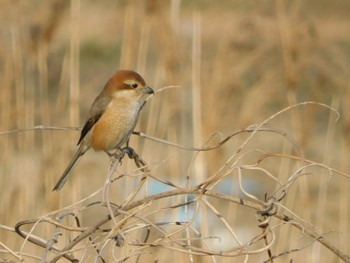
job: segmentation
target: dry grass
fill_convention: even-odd
[[[174,259],[179,262],[336,262],[349,260],[350,243],[349,148],[350,116],[350,65],[349,4],[346,0],[327,1],[220,1],[117,1],[47,1],[37,0],[13,2],[2,0],[0,14],[0,144],[1,190],[0,215],[0,259],[16,262],[54,261],[69,250],[68,259],[78,259],[84,262],[162,262]],[[137,130],[154,137],[183,145],[202,148],[216,145],[228,136],[233,136],[220,147],[207,151],[184,150],[161,142],[133,136],[131,145],[147,165],[143,167],[141,159],[128,160],[127,156],[111,176],[114,182],[105,181],[112,169],[106,154],[90,152],[86,154],[74,171],[74,175],[60,192],[50,192],[72,155],[78,132],[42,128],[21,132],[34,126],[80,127],[86,119],[89,106],[106,81],[119,68],[129,68],[140,72],[156,91],[165,86],[182,86],[158,92],[148,103],[143,111]],[[31,232],[27,241],[14,232],[14,226],[19,223],[22,231]],[[339,111],[340,119],[336,122],[337,114],[324,103]],[[297,104],[305,101],[317,101],[309,104]]]

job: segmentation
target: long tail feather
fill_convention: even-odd
[[[77,151],[73,157],[71,161],[63,173],[63,174],[54,187],[52,191],[56,191],[55,190],[59,191],[63,187],[66,182],[68,178],[71,174],[73,169],[83,155],[90,147],[89,147],[81,145],[80,146]]]

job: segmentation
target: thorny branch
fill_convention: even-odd
[[[303,231],[308,235],[312,237],[337,255],[345,262],[349,262],[350,258],[325,239],[323,234],[318,232],[312,227],[307,225],[301,220],[297,218],[293,218],[286,214],[280,211],[271,213],[273,203],[268,207],[263,207],[255,202],[244,200],[228,195],[224,195],[214,191],[207,191],[197,186],[187,189],[177,189],[149,196],[143,199],[137,200],[126,205],[118,209],[113,213],[115,217],[121,214],[121,211],[129,211],[146,203],[150,203],[153,201],[179,195],[192,194],[199,195],[203,195],[224,200],[245,206],[256,210],[260,215],[278,218],[279,219]],[[41,221],[50,223],[68,230],[81,231],[81,233],[73,240],[63,248],[59,250],[55,247],[50,248],[54,251],[60,253],[50,262],[56,262],[62,255],[73,262],[76,260],[68,255],[69,251],[84,239],[90,236],[97,231],[104,225],[111,220],[109,213],[107,216],[91,227],[82,229],[74,228],[70,228],[67,226],[61,225],[57,222],[52,220]],[[42,241],[37,237],[33,236],[27,236],[28,233],[21,230],[22,226],[35,223],[38,220],[29,220],[21,222],[16,225],[15,229],[18,234],[35,244],[42,247],[46,247],[46,243]],[[205,251],[202,249],[192,247],[193,253],[204,255],[213,255],[232,256],[230,251]],[[241,248],[237,248],[240,252],[240,254],[250,253],[245,246]],[[264,227],[264,221],[260,225]]]
[[[293,183],[303,174],[303,170],[310,166],[316,166],[327,170],[331,173],[338,174],[350,178],[348,174],[336,170],[324,165],[305,159],[302,151],[294,140],[286,133],[266,126],[270,120],[295,107],[310,104],[320,105],[329,109],[334,110],[326,105],[312,102],[306,102],[291,106],[275,114],[260,124],[240,130],[226,137],[213,146],[199,147],[191,147],[183,146],[145,135],[139,132],[133,133],[142,137],[187,150],[198,151],[208,151],[218,148],[235,136],[242,133],[251,133],[251,136],[242,143],[231,157],[216,173],[197,185],[183,188],[167,181],[163,181],[153,176],[145,161],[140,158],[133,149],[128,147],[123,149],[121,154],[114,157],[117,162],[121,162],[125,154],[132,159],[143,174],[137,186],[125,201],[119,206],[111,202],[107,187],[119,179],[111,177],[117,165],[111,170],[103,190],[103,201],[90,203],[82,209],[96,205],[106,206],[110,209],[95,225],[81,228],[77,214],[65,214],[55,220],[49,217],[19,222],[15,227],[15,231],[26,240],[55,254],[51,262],[55,262],[63,257],[72,262],[79,261],[72,254],[79,249],[77,245],[88,239],[97,252],[99,258],[104,262],[101,251],[108,242],[115,242],[116,246],[131,245],[134,249],[125,259],[135,256],[139,258],[146,248],[159,247],[193,255],[228,256],[248,255],[267,252],[269,262],[284,255],[297,251],[306,247],[275,254],[272,249],[275,238],[274,228],[271,224],[271,217],[279,220],[285,225],[289,225],[299,229],[304,233],[330,250],[345,262],[350,262],[350,258],[325,238],[325,234],[316,230],[313,225],[305,221],[282,204],[283,199],[287,196],[288,190]],[[204,237],[192,226],[196,213],[190,221],[184,222],[171,222],[159,223],[150,220],[140,212],[156,201],[182,195],[187,196],[192,195],[192,199],[151,212],[153,213],[195,204],[197,210],[202,203],[209,208],[223,223],[236,239],[238,245],[225,250],[212,250],[207,247],[196,246],[193,242],[187,242],[193,238],[204,242],[208,237]],[[256,211],[262,233],[253,238],[247,243],[241,242],[229,224],[211,203],[209,198],[244,206]],[[257,132],[272,132],[278,134],[289,141],[295,148],[297,156],[290,156],[282,154],[262,153],[254,164],[246,165],[241,165],[239,161],[245,155],[237,156]],[[246,191],[241,183],[241,173],[245,170],[259,170],[278,184],[278,188],[263,201]],[[297,170],[286,182],[282,183],[266,170],[258,167],[266,158],[287,158],[298,161],[301,165]],[[240,198],[213,190],[215,185],[235,170],[239,174],[240,182],[240,189],[246,198]],[[176,189],[171,190],[135,199],[149,176]],[[34,227],[39,224],[49,224],[56,227],[57,231],[51,240],[46,240],[33,234]],[[137,229],[145,229],[147,234],[142,241],[133,242],[124,240],[124,236],[129,232],[135,231]],[[76,237],[62,248],[55,245],[61,236],[61,230],[77,233]],[[194,237],[187,236],[183,239],[174,236],[185,229],[189,229],[198,236]],[[71,215],[75,218],[76,226],[69,226],[61,222],[62,218]],[[183,227],[172,232],[165,231],[162,226],[173,224]],[[158,232],[160,237],[152,241],[150,237],[151,230]],[[109,234],[100,241],[91,238],[95,235],[103,236],[105,232]],[[23,226],[33,226],[29,232],[22,230]],[[136,218],[139,224],[127,224]],[[28,130],[45,129],[42,125]],[[117,216],[123,216],[122,221],[116,221]],[[55,131],[57,127],[46,127]],[[113,221],[112,227],[107,224]],[[0,134],[1,135],[9,134],[10,132]],[[22,130],[16,130],[15,132],[22,132]],[[258,243],[261,248],[256,248]]]

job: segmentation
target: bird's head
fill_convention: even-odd
[[[116,97],[120,97],[133,98],[139,100],[145,99],[148,94],[154,94],[154,90],[152,88],[148,87],[144,79],[137,72],[129,70],[119,70],[112,76],[105,86],[105,90],[109,96],[116,98]]]

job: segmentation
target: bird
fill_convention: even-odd
[[[108,80],[103,89],[94,101],[90,109],[90,116],[83,127],[77,144],[78,148],[75,154],[60,178],[54,187],[53,191],[62,189],[76,164],[87,151],[92,148],[96,151],[104,151],[108,153],[115,149],[120,149],[124,144],[128,144],[129,139],[137,123],[140,112],[146,102],[146,100],[150,95],[154,94],[154,90],[148,86],[142,76],[136,72],[131,70],[119,70]]]

